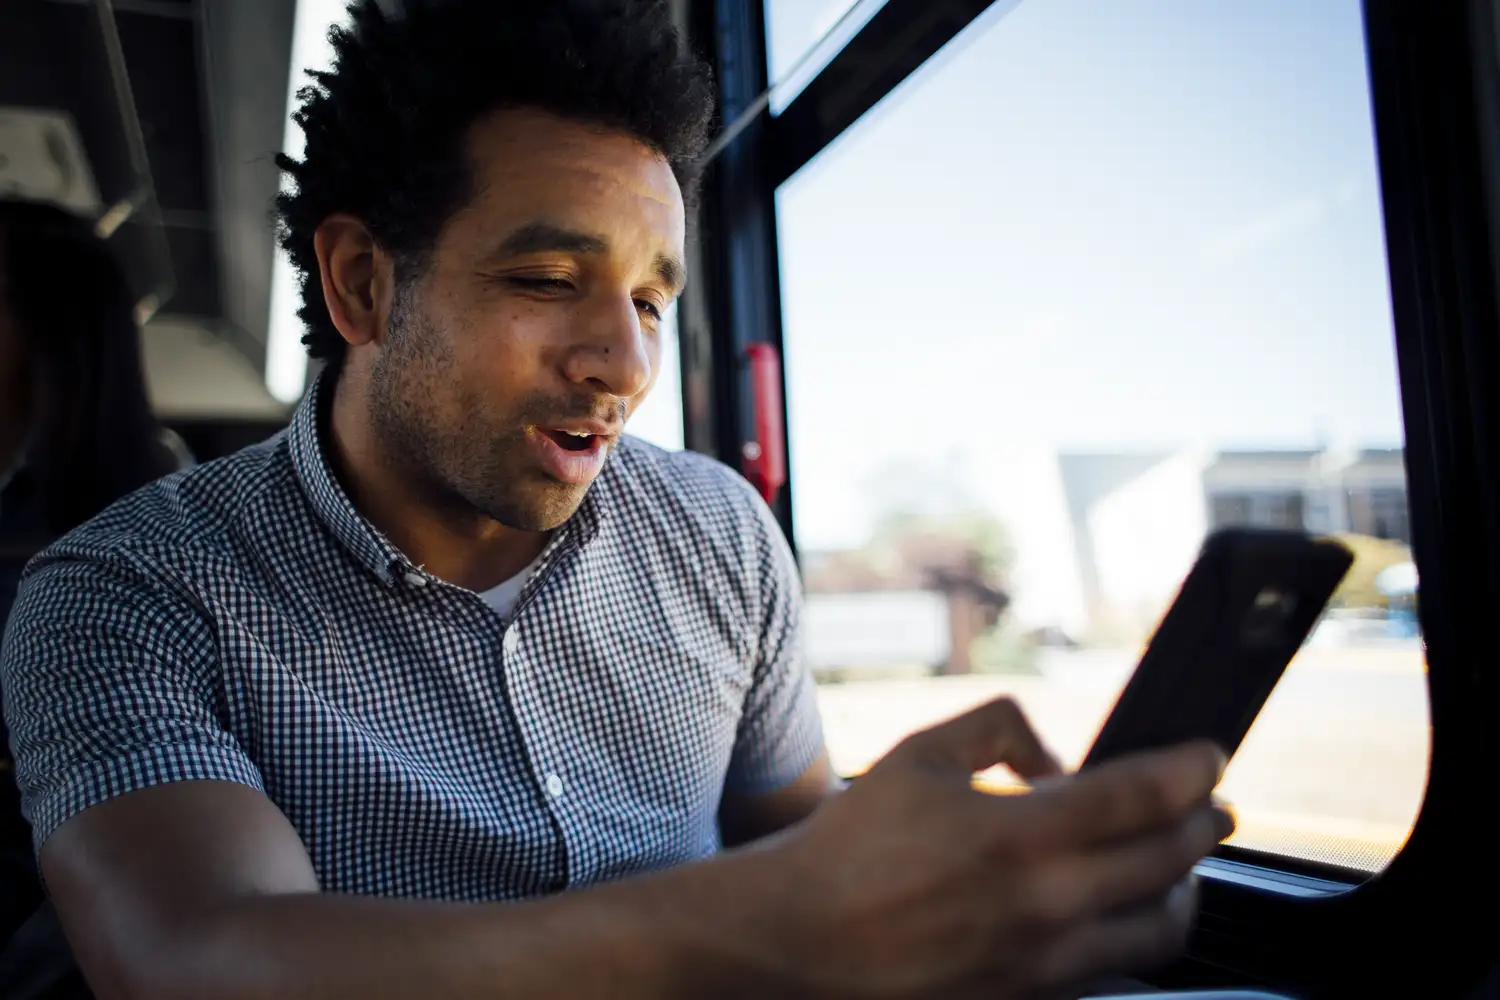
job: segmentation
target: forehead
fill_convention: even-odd
[[[475,179],[472,201],[451,220],[455,236],[494,240],[517,226],[542,218],[599,234],[623,248],[654,252],[670,249],[681,252],[685,228],[684,202],[675,176],[666,158],[627,134],[570,121],[537,111],[517,109],[494,112],[478,121],[470,130],[467,144]]]

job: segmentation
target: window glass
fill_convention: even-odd
[[[684,429],[678,340],[677,309],[675,305],[665,313],[661,326],[661,352],[656,381],[648,396],[631,415],[627,429],[630,434],[668,450],[679,451],[684,448]]]
[[[985,16],[778,191],[793,498],[808,593],[807,654],[818,677],[831,755],[843,772],[859,772],[908,732],[1002,693],[1016,696],[1064,759],[1080,759],[1210,528],[1228,523],[1300,528],[1343,536],[1357,551],[1356,567],[1251,732],[1221,788],[1242,820],[1234,844],[1375,871],[1404,843],[1424,791],[1429,746],[1424,651],[1415,621],[1401,421],[1359,0],[1214,4],[1192,0],[1035,0]]]
[[[771,82],[770,109],[772,114],[779,114],[807,84],[884,4],[886,0],[765,0],[768,78]]]
[[[306,329],[297,314],[301,305],[300,284],[290,258],[278,244],[273,265],[265,376],[267,390],[282,403],[295,403],[306,389],[308,359],[301,339]],[[347,24],[348,14],[346,0],[297,0],[288,83],[288,108],[298,107],[296,92],[309,84],[308,72],[328,71],[334,62],[334,51],[328,36],[333,26]],[[304,149],[304,134],[289,113],[283,127],[282,151],[294,159],[300,159]],[[283,188],[293,183],[285,174],[282,178]]]

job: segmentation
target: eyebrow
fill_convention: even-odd
[[[658,254],[653,263],[653,269],[657,276],[671,289],[674,294],[680,293],[686,283],[686,275],[684,265],[672,255]]]
[[[543,222],[529,222],[510,232],[497,249],[496,257],[518,256],[543,252],[563,252],[590,255],[601,255],[608,250],[608,242],[601,237]]]
[[[496,259],[537,253],[556,252],[594,256],[606,254],[609,247],[608,241],[600,236],[541,221],[525,223],[507,235],[497,248],[494,255]],[[675,293],[680,291],[685,284],[686,278],[684,264],[673,255],[658,254],[653,262],[653,273]]]

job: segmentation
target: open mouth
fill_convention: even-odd
[[[563,449],[572,452],[582,452],[591,450],[595,445],[597,435],[575,433],[558,429],[541,428],[541,432]]]
[[[532,444],[535,458],[550,477],[560,482],[576,485],[587,485],[600,472],[608,452],[613,435],[534,425],[528,429],[528,439]]]

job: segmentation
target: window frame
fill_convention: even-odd
[[[1160,987],[1256,985],[1301,993],[1450,995],[1471,987],[1495,960],[1497,944],[1451,900],[1459,892],[1492,903],[1500,878],[1484,860],[1488,837],[1481,798],[1473,792],[1500,768],[1500,749],[1484,728],[1498,713],[1494,667],[1484,655],[1482,626],[1500,603],[1500,517],[1500,445],[1500,251],[1500,51],[1495,0],[1419,6],[1398,0],[1362,0],[1403,411],[1412,546],[1423,584],[1421,619],[1427,646],[1432,747],[1428,788],[1410,839],[1384,872],[1372,878],[1291,858],[1226,848],[1200,867],[1203,911],[1187,957],[1151,978]],[[777,117],[761,108],[707,167],[690,255],[696,274],[680,313],[686,445],[735,465],[751,424],[739,358],[749,342],[783,343],[775,190],[980,16],[1018,0],[889,0]],[[763,0],[715,0],[690,6],[686,27],[717,70],[722,123],[735,123],[767,90]],[[794,538],[789,482],[773,507],[788,538]],[[1442,961],[1427,946],[1440,942]]]

